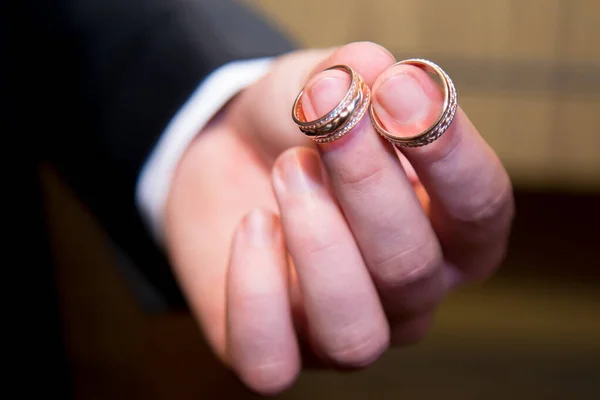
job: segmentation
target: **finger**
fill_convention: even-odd
[[[431,218],[447,259],[453,268],[453,284],[465,279],[486,277],[497,267],[505,251],[513,209],[512,190],[509,178],[499,159],[470,122],[463,111],[459,109],[451,126],[440,139],[424,147],[401,150],[413,166],[431,198]],[[399,64],[389,69],[379,77],[373,88],[373,107],[386,129],[395,134],[408,135],[418,134],[431,124],[439,116],[443,103],[441,90],[429,75],[417,67]]]
[[[227,280],[227,352],[231,365],[247,386],[262,394],[276,394],[290,386],[296,378],[300,368],[299,352],[292,321],[287,282],[287,269],[286,252],[280,225],[276,216],[268,212],[256,210],[247,216],[235,234]]]
[[[179,164],[177,173],[173,178],[165,213],[165,248],[191,312],[196,318],[206,339],[216,354],[223,362],[227,362],[226,351],[226,275],[231,252],[231,240],[240,221],[256,206],[273,210],[277,209],[269,176],[265,174],[264,167],[255,161],[255,157],[238,139],[221,126],[203,132],[202,139],[189,148]],[[244,168],[243,174],[238,170],[241,164]]]
[[[315,151],[307,148],[295,148],[282,154],[274,164],[273,183],[281,214],[282,222],[288,248],[293,259],[304,303],[310,338],[317,352],[338,365],[358,367],[371,363],[386,349],[389,337],[387,322],[377,294],[353,237],[337,205],[324,184],[320,162]]]
[[[372,276],[377,286],[387,313],[393,322],[401,322],[431,310],[443,295],[442,256],[441,249],[429,221],[393,148],[378,136],[366,117],[349,133],[333,143],[318,146],[337,198]],[[321,117],[335,107],[344,96],[349,85],[349,76],[343,72],[331,70],[319,73],[308,82],[302,104],[307,118],[311,120]],[[328,61],[329,64],[348,64],[371,82],[394,62],[391,56],[374,61],[381,50],[373,44],[362,44],[359,46],[347,46],[334,53]]]

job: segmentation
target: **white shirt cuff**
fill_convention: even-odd
[[[140,173],[136,187],[136,204],[145,222],[159,244],[163,244],[164,234],[164,213],[165,205],[173,175],[180,159],[190,143],[213,116],[234,96],[242,89],[255,82],[268,71],[273,60],[272,58],[264,58],[232,62],[221,67],[209,75],[197,89],[169,123],[143,167]]]

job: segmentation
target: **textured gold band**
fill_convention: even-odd
[[[376,131],[385,138],[395,145],[405,147],[417,147],[429,144],[441,137],[453,121],[458,106],[457,93],[454,85],[450,77],[437,65],[430,61],[422,59],[408,59],[397,63],[396,65],[403,64],[413,65],[419,67],[429,73],[437,75],[441,81],[444,94],[444,100],[442,112],[436,121],[426,130],[416,135],[407,137],[403,137],[393,134],[385,129],[375,112],[373,106],[370,107],[370,114],[372,123]]]
[[[360,75],[347,65],[337,65],[326,69],[329,70],[338,69],[346,72],[350,75],[351,81],[350,86],[345,96],[338,105],[324,116],[316,120],[311,121],[307,121],[304,112],[301,99],[304,94],[304,88],[298,95],[294,103],[292,111],[292,116],[294,121],[302,132],[314,141],[318,143],[330,142],[339,139],[355,127],[365,114],[370,104],[371,94],[370,90]]]

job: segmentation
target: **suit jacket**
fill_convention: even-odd
[[[210,72],[229,61],[276,55],[290,50],[292,45],[254,13],[230,0],[16,0],[3,2],[0,38],[6,59],[2,64],[1,98],[10,146],[6,156],[16,156],[7,179],[8,209],[16,220],[7,228],[18,261],[8,282],[16,287],[17,314],[8,325],[23,346],[13,366],[30,380],[56,373],[63,378],[51,380],[44,388],[45,394],[68,388],[64,366],[56,307],[38,178],[36,166],[42,160],[50,161],[102,224],[114,242],[124,251],[152,285],[174,306],[185,305],[165,257],[148,232],[135,206],[134,189],[140,169],[166,125],[192,92]]]

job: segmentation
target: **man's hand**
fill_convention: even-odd
[[[436,307],[445,294],[459,284],[488,277],[504,258],[513,212],[512,187],[503,166],[460,108],[450,129],[438,140],[426,147],[396,151],[373,130],[367,116],[348,135],[333,143],[315,146],[295,127],[290,115],[294,97],[309,79],[303,105],[309,119],[320,117],[336,106],[347,90],[350,79],[340,71],[318,72],[336,64],[347,64],[361,74],[372,89],[374,109],[389,132],[417,133],[438,116],[442,106],[441,90],[427,74],[414,66],[395,66],[391,53],[372,43],[354,43],[332,51],[303,51],[282,57],[267,76],[239,95],[199,136],[182,159],[173,182],[166,209],[167,248],[180,283],[192,309],[214,351],[251,388],[262,393],[278,393],[293,383],[300,369],[303,343],[327,366],[361,368],[375,361],[391,344],[406,345],[422,338],[429,328]]]

